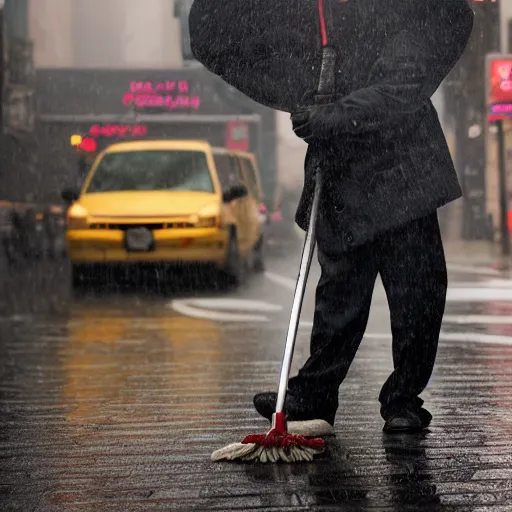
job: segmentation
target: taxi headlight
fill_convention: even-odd
[[[88,228],[88,213],[86,209],[82,206],[76,203],[70,207],[67,214],[67,228],[71,230],[86,229]]]
[[[219,223],[219,218],[216,216],[211,216],[209,217],[203,217],[199,218],[197,223],[197,227],[201,228],[205,228],[218,227]]]

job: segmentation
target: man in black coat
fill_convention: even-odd
[[[313,103],[314,88],[297,100],[291,91],[285,102],[278,94],[286,86],[286,77],[262,72],[262,102],[292,112],[293,131],[309,144],[305,168],[305,182],[295,221],[304,229],[307,225],[316,172],[322,172],[325,183],[317,227],[318,256],[322,272],[316,294],[316,303],[311,340],[311,356],[290,383],[284,409],[289,420],[325,419],[332,425],[338,405],[338,392],[365,332],[376,277],[380,273],[387,295],[391,313],[394,370],[384,385],[379,396],[385,431],[416,430],[426,428],[432,419],[419,396],[431,378],[446,299],[447,273],[436,210],[461,196],[461,191],[438,117],[430,99],[463,52],[473,29],[473,13],[465,0],[324,0],[330,44],[336,51],[336,101],[320,107]],[[276,24],[285,27],[285,16],[291,16],[293,8],[312,16],[307,9],[316,8],[316,1],[298,2],[283,0],[271,5],[273,29],[267,29],[267,47],[282,55],[291,39],[290,55],[300,55],[304,62],[303,73],[318,66],[322,48],[275,28]],[[209,68],[258,100],[254,81],[244,83],[226,55]],[[276,393],[268,392],[254,396],[255,408],[269,420],[275,408]],[[252,70],[264,64],[240,43],[231,54],[233,59],[254,59]],[[296,75],[296,83],[308,82]]]

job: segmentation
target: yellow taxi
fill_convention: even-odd
[[[70,205],[67,212],[67,247],[73,270],[73,281],[77,285],[90,265],[141,263],[169,263],[173,264],[202,263],[214,264],[234,284],[239,284],[250,268],[256,271],[263,271],[263,230],[259,208],[262,199],[260,180],[254,154],[215,148],[206,142],[190,140],[139,140],[114,144],[98,155],[80,191],[69,188],[62,191],[62,198]]]

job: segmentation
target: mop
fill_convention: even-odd
[[[324,441],[321,437],[311,438],[306,436],[314,431],[316,435],[330,435],[334,432],[332,426],[324,420],[313,420],[305,422],[290,422],[293,429],[288,426],[285,415],[283,411],[289,375],[305,288],[314,249],[314,234],[321,188],[321,175],[317,171],[314,195],[308,229],[306,235],[292,308],[279,382],[276,410],[272,418],[272,428],[268,433],[251,435],[244,438],[241,442],[231,444],[214,452],[210,458],[214,461],[222,461],[287,462],[311,461],[315,455],[324,452]]]
[[[256,434],[247,436],[240,442],[231,444],[212,453],[211,460],[219,461],[272,462],[303,462],[312,461],[315,455],[324,453],[325,445],[323,438],[314,436],[325,436],[334,434],[333,427],[324,420],[299,421],[287,423],[284,408],[287,388],[307,279],[315,247],[315,231],[322,186],[322,176],[318,167],[316,171],[314,192],[308,227],[305,238],[289,323],[279,382],[276,410],[272,417],[272,428],[265,434]],[[332,94],[335,89],[335,79],[334,68],[336,60],[336,53],[333,48],[328,46],[323,7],[323,0],[318,0],[318,7],[322,40],[322,59],[316,103],[332,102]]]

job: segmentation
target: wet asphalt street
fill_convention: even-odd
[[[328,457],[311,464],[254,466],[210,463],[211,451],[253,432],[264,431],[268,426],[252,409],[253,393],[276,387],[298,257],[282,257],[274,250],[265,275],[253,276],[245,288],[225,294],[185,279],[175,286],[149,281],[148,286],[116,288],[71,294],[65,262],[38,263],[22,274],[11,271],[0,295],[1,316],[0,323],[0,511],[146,511],[150,510],[287,511],[381,510],[512,511],[512,277],[484,266],[452,264],[448,306],[435,373],[423,399],[435,417],[428,431],[413,435],[383,435],[377,395],[391,368],[389,321],[382,286],[377,286],[368,332],[340,394],[335,439],[328,441]],[[294,366],[295,370],[307,355],[314,286],[319,274],[315,264],[303,313]]]

